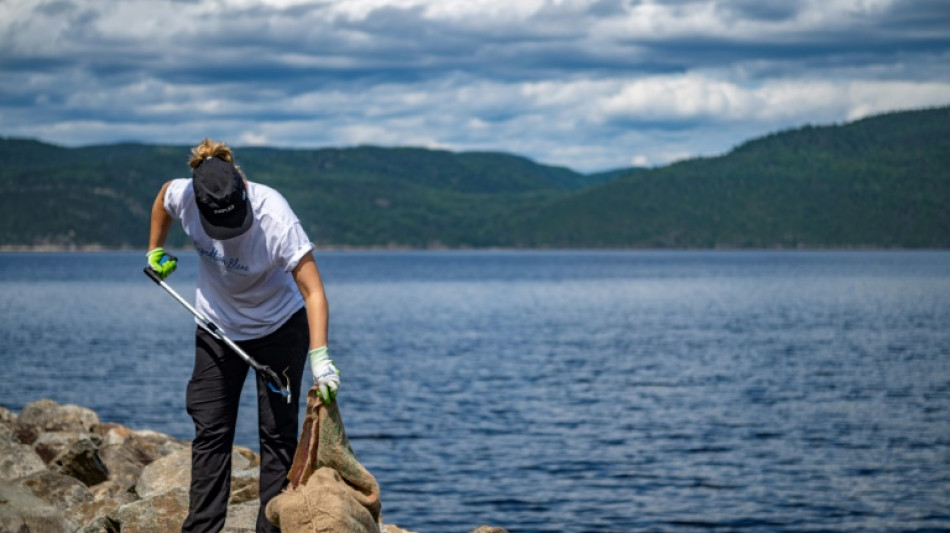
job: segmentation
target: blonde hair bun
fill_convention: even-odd
[[[208,139],[204,139],[199,145],[191,149],[191,156],[189,160],[189,165],[193,170],[204,160],[211,157],[216,157],[230,163],[234,164],[232,150],[225,143]]]

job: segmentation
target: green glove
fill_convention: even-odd
[[[332,360],[329,359],[327,346],[323,346],[309,351],[308,355],[310,360],[314,383],[319,389],[318,393],[324,404],[328,405],[334,401],[340,383],[339,372]]]
[[[147,253],[147,258],[148,266],[160,276],[164,281],[177,267],[177,258],[165,252],[163,248],[159,247],[152,250]]]

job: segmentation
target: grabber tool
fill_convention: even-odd
[[[269,389],[285,398],[288,404],[291,403],[290,378],[285,374],[285,382],[282,382],[278,375],[269,367],[261,364],[251,357],[233,341],[224,334],[217,325],[212,322],[185,300],[173,289],[154,271],[149,267],[145,267],[144,271],[147,276],[166,291],[185,308],[192,313],[202,327],[214,336],[222,341],[236,354],[248,364],[259,374],[263,377]]]

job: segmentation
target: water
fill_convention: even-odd
[[[464,532],[486,522],[517,532],[868,531],[949,531],[950,523],[950,252],[320,252],[317,257],[331,303],[331,351],[342,370],[341,411],[356,454],[380,481],[386,521],[425,533]],[[188,314],[141,274],[142,253],[0,254],[0,404],[17,412],[30,401],[45,397],[95,408],[102,420],[161,431],[189,440],[193,430],[184,407],[184,391],[191,367],[193,325]],[[247,387],[244,397],[238,443],[257,449],[253,395]],[[189,298],[194,289],[195,255],[186,253],[170,283]]]

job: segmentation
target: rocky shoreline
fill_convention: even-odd
[[[134,430],[118,424],[101,422],[95,411],[76,405],[62,405],[47,399],[31,402],[18,414],[0,406],[0,531],[19,532],[134,533],[178,531],[187,512],[190,475],[190,443],[154,431]],[[232,482],[225,533],[253,533],[259,506],[258,498],[259,458],[255,451],[235,445],[232,455]],[[380,533],[413,533],[381,520]],[[502,528],[480,526],[469,533],[506,533]]]

